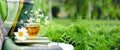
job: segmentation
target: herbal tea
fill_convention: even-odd
[[[38,36],[39,30],[40,30],[40,26],[25,26],[25,27],[28,31],[28,37],[34,37]]]

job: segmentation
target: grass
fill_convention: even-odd
[[[71,44],[75,47],[75,50],[120,50],[120,27],[119,23],[120,25],[119,21],[105,21],[101,20],[103,21],[98,20],[94,21],[80,20],[75,21],[77,22],[72,22],[72,21],[68,19],[69,20],[65,19],[54,19],[52,23],[44,27],[42,27],[46,30],[44,31],[41,27],[41,31],[45,33],[47,37],[48,37],[53,41],[58,42],[62,42],[66,43]]]
[[[61,24],[62,25],[68,25],[73,22],[71,19],[63,18],[57,19],[59,18],[53,18],[53,21],[52,22]]]
[[[94,23],[99,24],[112,25],[120,25],[119,21],[120,22],[119,20],[79,20],[79,19],[75,21],[80,22],[81,22],[81,21]],[[64,25],[65,23],[65,25],[75,22],[71,19],[66,19],[68,18],[63,19],[65,18],[61,18],[59,19],[55,18],[54,17],[53,22],[58,23]]]

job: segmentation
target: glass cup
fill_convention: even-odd
[[[24,27],[28,30],[28,37],[30,38],[34,37],[38,37],[39,36],[40,26],[36,23],[25,23]]]

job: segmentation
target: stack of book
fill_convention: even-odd
[[[49,46],[47,45],[51,42],[50,41],[48,37],[42,37],[38,38],[26,38],[28,39],[23,41],[19,40],[16,40],[15,43],[16,43],[19,44],[17,43],[24,44],[31,46]]]

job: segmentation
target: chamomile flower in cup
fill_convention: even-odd
[[[27,34],[28,32],[28,38],[32,38],[40,36],[39,35],[40,25],[39,27],[38,23],[25,23],[24,26],[28,31]]]
[[[41,25],[47,25],[49,23],[48,18],[49,17],[45,15],[41,10],[42,9],[39,9],[35,11],[31,10],[32,11],[25,11],[25,14],[30,14],[29,18],[25,20],[21,20],[21,23],[24,23],[24,26],[22,26],[28,30],[27,32],[28,34],[28,38],[36,37],[41,36],[40,29],[42,28],[39,28],[43,26]]]

